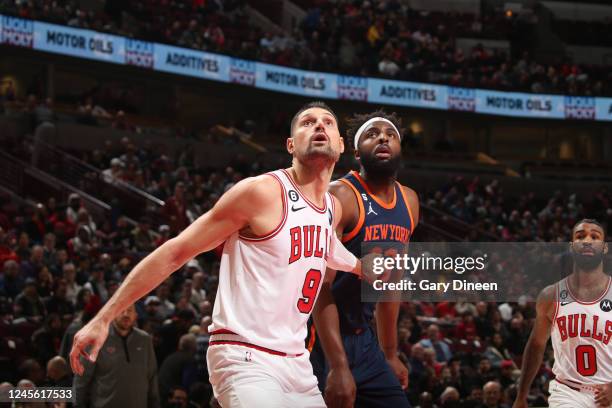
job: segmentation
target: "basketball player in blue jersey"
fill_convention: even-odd
[[[328,407],[400,408],[410,406],[405,391],[408,384],[408,370],[398,357],[397,342],[397,324],[400,302],[361,303],[361,281],[346,272],[327,270],[313,314],[316,330],[312,328],[308,340],[311,350],[311,361]],[[396,179],[401,159],[401,144],[400,121],[394,114],[390,115],[381,110],[370,114],[354,116],[349,122],[348,137],[360,166],[359,172],[353,171],[330,185],[330,191],[342,203],[342,217],[338,224],[337,231],[347,249],[357,256],[361,256],[361,245],[368,242],[397,243],[406,245],[418,221],[419,205],[417,194],[411,189],[398,183]],[[376,316],[376,334],[372,328],[371,321]]]

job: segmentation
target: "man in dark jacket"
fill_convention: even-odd
[[[108,338],[100,350],[100,354],[94,364],[82,357],[85,368],[83,376],[74,376],[74,384],[77,407],[127,407],[160,408],[157,377],[157,365],[151,337],[145,332],[133,326],[138,318],[133,304],[117,317],[110,326]]]

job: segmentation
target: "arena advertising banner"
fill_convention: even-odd
[[[34,41],[33,48],[36,49],[54,53],[89,59],[111,62],[119,64],[124,64],[125,45],[125,38],[109,34],[105,34],[92,31],[39,22],[34,22]]]
[[[556,118],[560,119],[565,118],[564,101],[564,96],[502,92],[484,90],[476,90],[476,112],[506,116],[527,117]]]
[[[282,67],[263,63],[256,63],[256,87],[275,91],[308,96],[314,96],[333,99],[337,99],[336,82],[337,84],[337,75]]]
[[[225,56],[177,47],[159,44],[155,44],[155,57],[154,68],[155,70],[219,81],[225,82],[229,82],[229,58]]]
[[[448,87],[438,85],[385,80],[370,78],[368,80],[368,102],[425,108],[444,109],[448,109],[447,98],[447,91]]]
[[[608,121],[612,121],[612,98],[596,98],[596,120]]]
[[[251,86],[255,86],[256,80],[256,63],[252,61],[239,59],[235,58],[230,58],[229,75],[229,82],[234,83]]]
[[[371,103],[527,118],[612,121],[612,98],[583,97],[505,92],[353,76],[316,72],[284,67],[195,50],[154,43],[97,32],[0,15],[0,44],[26,48],[58,54],[125,65],[222,82],[227,82],[284,93],[321,98],[356,101]]]
[[[0,44],[4,44],[21,47],[30,48],[34,48],[34,27],[35,23],[33,21],[5,16],[0,16]]]

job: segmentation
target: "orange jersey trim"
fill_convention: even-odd
[[[415,226],[413,217],[409,201],[405,191],[403,190],[402,185],[397,182],[396,183],[399,188],[407,209],[411,224],[410,233],[411,237],[412,235],[413,230],[414,231]]]
[[[369,188],[365,182],[361,177],[357,171],[353,171],[351,172],[366,191],[372,198],[378,204],[385,209],[392,209],[395,207],[397,199],[397,195],[394,187],[393,199],[390,203],[386,203],[381,199],[372,193]]]
[[[348,233],[343,235],[341,241],[343,243],[348,241],[355,237],[359,232],[363,225],[365,221],[365,212],[363,204],[361,199],[361,195],[354,185],[345,179],[339,179],[339,181],[345,184],[351,188],[355,194],[358,206],[358,210],[359,214],[358,221],[355,227]]]

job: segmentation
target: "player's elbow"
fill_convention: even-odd
[[[186,246],[181,243],[180,240],[175,237],[165,242],[160,249],[164,250],[168,263],[172,273],[178,269],[187,262],[190,258],[189,252]]]

